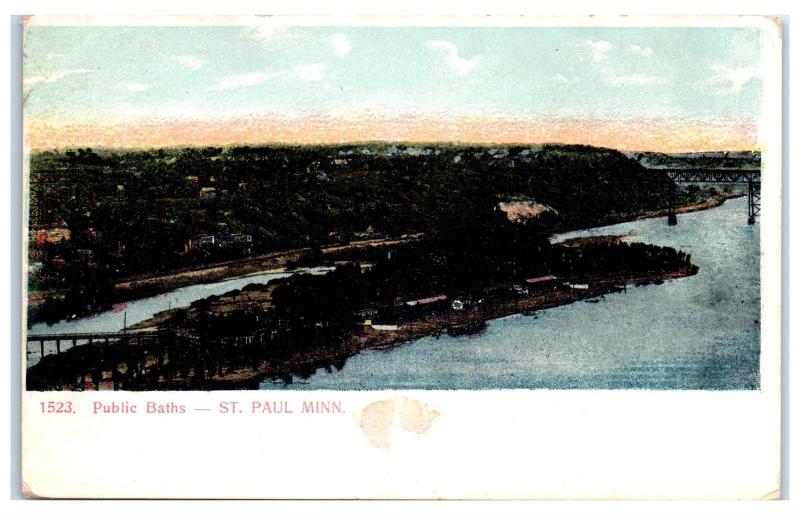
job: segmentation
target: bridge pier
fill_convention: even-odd
[[[674,180],[670,179],[667,186],[668,190],[667,194],[668,196],[668,209],[667,220],[668,226],[673,226],[677,225],[676,206],[676,191],[677,185]]]
[[[751,225],[755,224],[756,216],[760,214],[760,183],[750,180],[748,183],[748,224]]]

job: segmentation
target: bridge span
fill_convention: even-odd
[[[676,208],[676,193],[677,183],[691,183],[695,182],[714,183],[726,183],[747,184],[748,212],[748,224],[754,224],[756,216],[760,215],[761,203],[761,169],[709,169],[687,168],[667,168],[663,169],[651,169],[665,174],[669,181],[665,192],[668,208],[668,225],[677,225]]]

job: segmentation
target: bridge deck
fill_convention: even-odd
[[[158,332],[156,328],[149,329],[131,330],[123,332],[97,332],[75,333],[60,333],[38,334],[30,334],[26,335],[26,339],[30,342],[64,340],[85,340],[92,339],[96,340],[117,339],[150,335],[154,335]]]
[[[669,168],[662,168],[660,169],[649,169],[651,170],[665,173],[670,179],[676,182],[715,182],[738,183],[760,183],[761,173],[761,169],[725,169]]]

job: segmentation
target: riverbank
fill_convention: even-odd
[[[561,278],[546,291],[523,293],[497,298],[487,298],[461,310],[450,309],[449,303],[435,311],[423,312],[396,325],[376,327],[367,325],[346,335],[342,343],[331,347],[317,346],[279,358],[272,357],[235,368],[217,365],[211,374],[205,367],[201,375],[193,369],[191,362],[177,366],[183,372],[176,378],[156,368],[149,374],[153,379],[147,383],[147,389],[162,390],[198,389],[203,390],[234,389],[254,389],[263,381],[291,382],[297,378],[308,378],[319,369],[340,369],[348,358],[367,351],[397,346],[429,336],[440,337],[454,328],[468,328],[467,333],[480,330],[488,321],[514,315],[536,316],[539,311],[580,301],[603,302],[606,295],[614,293],[624,294],[628,288],[648,284],[654,284],[695,274],[698,267],[689,264],[668,272],[637,273],[622,271],[603,275],[595,274]],[[92,352],[99,353],[108,357],[119,353],[126,369],[130,366],[130,357],[124,357],[124,348],[112,343],[103,348],[76,347],[57,356],[48,356],[43,366],[37,365],[28,371],[37,382],[31,384],[48,384],[47,378],[38,376],[48,370],[71,370],[77,366],[77,361],[93,364]],[[115,363],[106,363],[110,370],[100,371],[93,367],[93,374],[82,374],[82,388],[110,389],[114,387]],[[223,304],[242,307],[241,302],[261,302],[269,296],[269,291],[257,292],[246,291],[232,296]],[[604,236],[599,238],[584,237],[560,244],[571,247],[610,242],[619,238]],[[160,359],[145,357],[138,369],[144,370],[159,366]],[[511,284],[497,284],[492,288],[511,289]],[[140,349],[139,354],[148,355],[147,349]],[[63,389],[72,389],[71,385],[58,385]]]
[[[237,370],[210,378],[208,389],[249,389],[251,384],[266,381],[292,381],[293,377],[308,378],[320,369],[340,368],[346,359],[360,353],[403,345],[425,337],[439,337],[445,335],[450,327],[471,324],[479,327],[483,323],[510,316],[536,316],[537,312],[581,301],[605,302],[605,295],[626,293],[626,289],[651,284],[661,284],[666,281],[678,279],[696,274],[698,268],[691,266],[673,272],[641,275],[622,274],[582,277],[582,281],[588,285],[588,289],[573,289],[562,285],[558,290],[520,297],[515,299],[487,304],[484,308],[472,311],[432,314],[403,324],[396,330],[377,330],[368,326],[350,337],[340,350],[325,353],[318,350],[304,356],[297,355],[287,360],[265,363],[258,370],[246,369]]]
[[[230,280],[271,273],[282,273],[311,251],[311,248],[300,248],[194,267],[166,274],[152,275],[142,275],[115,284],[113,303],[118,304],[162,294],[184,287]],[[347,250],[359,249],[378,246],[399,246],[420,236],[415,234],[404,238],[357,241],[346,244],[330,245],[322,248],[323,255],[330,255]],[[28,325],[43,321],[39,313],[47,298],[62,293],[56,289],[29,293],[27,306]],[[61,315],[65,318],[73,314],[65,312]]]
[[[602,227],[652,218],[666,217],[669,213],[669,209],[660,209],[636,213],[612,215],[607,217],[592,224],[579,224],[561,225],[554,228],[552,236],[559,233],[565,233]],[[737,192],[733,193],[722,193],[702,201],[675,207],[675,214],[684,214],[701,211],[718,207],[722,205],[728,200],[743,197],[746,193]]]
[[[404,324],[394,331],[384,331],[366,327],[353,334],[337,349],[316,348],[301,355],[297,353],[286,359],[265,361],[256,368],[222,369],[222,374],[215,374],[201,381],[192,377],[191,389],[210,390],[242,390],[257,389],[259,384],[265,381],[276,381],[288,383],[310,377],[319,369],[341,369],[348,358],[360,353],[403,345],[428,336],[438,337],[446,334],[449,327],[479,322],[489,322],[496,319],[515,315],[536,317],[536,312],[581,301],[605,301],[604,296],[614,293],[623,294],[627,288],[650,284],[659,284],[665,281],[693,275],[697,271],[693,266],[675,272],[634,276],[618,274],[604,277],[594,276],[583,278],[589,286],[586,290],[566,288],[507,301],[488,304],[484,309],[458,313],[452,312],[428,315]],[[154,390],[186,390],[185,378],[175,381],[152,384]],[[110,371],[101,375],[100,389],[112,389],[112,375]],[[90,390],[97,388],[91,377],[87,375],[83,387]],[[62,385],[60,389],[70,389],[70,385]],[[88,351],[79,347],[77,351]]]
[[[728,200],[743,197],[745,193],[729,193],[725,194],[721,194],[701,202],[683,206],[676,207],[675,214],[683,214],[700,211],[713,208],[718,207]],[[651,218],[664,217],[669,214],[668,208],[642,213],[631,218],[619,221],[613,223],[621,223]]]

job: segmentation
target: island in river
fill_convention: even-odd
[[[45,385],[66,389],[254,389],[265,380],[292,381],[293,376],[308,377],[320,368],[342,368],[346,359],[365,350],[394,346],[429,335],[480,333],[487,321],[517,313],[533,316],[541,310],[577,301],[602,302],[605,295],[627,291],[627,287],[664,282],[697,273],[688,255],[670,248],[624,242],[620,237],[574,238],[547,248],[547,274],[538,266],[509,269],[511,280],[498,281],[495,273],[478,274],[464,286],[457,276],[446,277],[446,268],[429,261],[431,248],[424,242],[414,242],[390,252],[379,247],[372,250],[373,262],[357,261],[340,262],[332,270],[300,273],[262,285],[250,285],[221,296],[202,299],[185,308],[169,310],[131,328],[131,335],[142,334],[150,336],[111,344],[98,343],[78,346],[58,355],[46,356],[28,371],[28,389],[45,389]],[[409,288],[403,279],[411,270],[428,269],[430,281],[423,287]],[[87,371],[86,362],[104,364]]]

